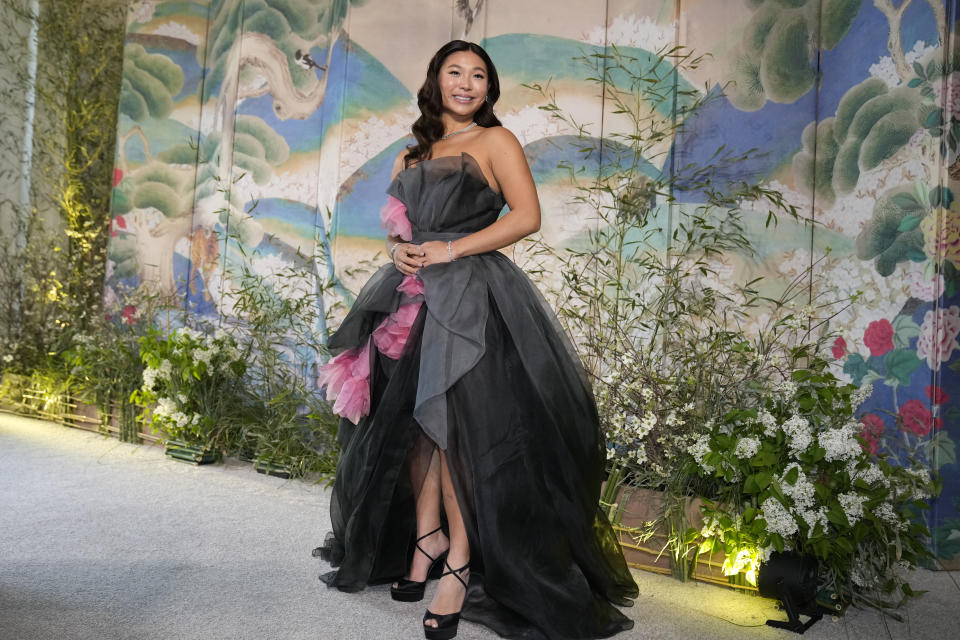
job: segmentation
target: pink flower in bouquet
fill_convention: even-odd
[[[861,422],[864,426],[860,434],[866,442],[865,450],[868,450],[871,455],[876,455],[879,450],[879,440],[885,430],[885,425],[881,417],[872,413],[864,415],[861,419]]]
[[[944,404],[949,401],[949,397],[940,386],[927,386],[925,390],[927,395],[933,403],[933,404],[940,405]]]
[[[841,359],[846,355],[847,349],[847,344],[843,337],[837,337],[834,342],[831,348],[833,357],[836,359]]]
[[[403,240],[408,241],[412,240],[412,227],[410,222],[406,215],[406,208],[403,202],[393,196],[388,196],[387,202],[382,208],[380,212],[381,224],[383,228],[387,230],[388,234],[394,236],[399,237]]]
[[[955,305],[945,309],[929,310],[925,314],[917,344],[916,352],[918,357],[926,360],[930,369],[934,371],[939,370],[941,364],[948,362],[954,350],[960,348],[956,338],[960,332],[960,307]]]
[[[870,350],[871,356],[881,356],[894,348],[893,342],[894,330],[889,320],[885,318],[871,322],[864,333],[863,342]]]
[[[898,415],[902,423],[902,428],[921,437],[929,435],[932,426],[938,429],[942,427],[942,419],[933,417],[925,402],[915,398],[909,400],[902,405]]]

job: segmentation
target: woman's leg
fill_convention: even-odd
[[[421,487],[416,499],[417,538],[436,530],[441,524],[440,509],[441,489],[440,452],[434,446],[425,472],[414,463],[410,467],[411,480],[415,486],[422,481]],[[431,557],[436,558],[448,548],[449,542],[441,530],[436,532],[417,543]],[[415,551],[412,560],[407,579],[420,582],[426,580],[432,561],[423,553]]]
[[[450,546],[447,562],[450,569],[458,569],[468,564],[470,557],[469,544],[464,523],[447,464],[446,454],[439,450],[440,472],[443,501],[450,532]],[[447,575],[442,578],[429,608],[429,612],[440,615],[460,612],[465,595],[465,589],[459,580],[453,575]],[[423,624],[436,627],[437,623],[435,619],[427,618]],[[469,579],[469,570],[458,574],[466,583]]]

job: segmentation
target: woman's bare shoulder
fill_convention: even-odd
[[[399,172],[405,168],[405,158],[409,151],[405,148],[396,156],[393,166],[391,175],[391,179],[395,178]]]
[[[519,142],[514,134],[508,128],[501,126],[485,127],[482,132],[481,140],[486,144],[502,144],[506,143],[515,145],[519,145]]]

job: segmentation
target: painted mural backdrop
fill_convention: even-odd
[[[675,43],[713,54],[707,63],[677,79],[685,88],[726,86],[726,95],[698,113],[683,139],[674,141],[673,158],[704,162],[722,144],[732,151],[761,150],[735,171],[762,178],[818,225],[782,221],[775,234],[766,233],[758,211],[756,259],[727,265],[785,283],[815,266],[811,284],[831,295],[857,296],[839,320],[833,355],[850,381],[874,384],[863,426],[872,447],[897,442],[942,473],[945,489],[930,511],[935,551],[949,565],[960,568],[960,474],[954,442],[960,439],[960,294],[960,203],[957,199],[960,87],[956,0],[649,0],[485,2],[481,0],[141,0],[130,7],[121,102],[107,297],[135,288],[152,294],[183,315],[227,316],[238,275],[245,267],[281,287],[283,296],[317,291],[335,323],[371,265],[385,261],[378,215],[393,163],[417,114],[415,98],[429,56],[452,36],[483,43],[498,65],[503,89],[497,112],[525,146],[541,196],[545,241],[562,247],[591,223],[570,201],[572,186],[556,165],[572,154],[571,134],[540,108],[541,99],[523,84],[551,82],[559,104],[581,122],[603,123],[605,134],[619,129],[616,114],[605,113],[599,93],[573,58],[615,45],[638,58]]]

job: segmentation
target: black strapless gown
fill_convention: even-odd
[[[497,251],[420,269],[425,298],[402,354],[396,361],[371,348],[370,413],[356,425],[341,419],[341,456],[331,497],[332,532],[317,553],[338,569],[320,577],[329,585],[349,592],[404,576],[410,564],[415,536],[415,497],[434,443],[444,449],[470,541],[470,585],[461,615],[509,638],[537,639],[602,638],[632,627],[633,623],[610,603],[628,607],[638,592],[609,522],[597,505],[606,457],[592,393],[581,363],[547,303],[514,262]],[[453,239],[481,229],[496,221],[505,201],[489,187],[474,158],[466,154],[430,159],[400,173],[387,190],[406,205],[415,242]],[[335,352],[364,345],[379,322],[401,304],[401,273],[388,263],[370,279],[328,346]]]

